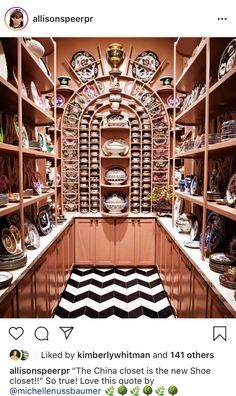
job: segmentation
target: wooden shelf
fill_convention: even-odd
[[[128,127],[119,127],[115,126],[113,127],[110,126],[106,127],[101,127],[101,131],[104,132],[102,131],[110,132],[119,131],[126,132],[130,132],[130,128]]]
[[[0,103],[1,109],[5,109],[9,112],[13,113],[17,113],[18,107],[18,90],[10,83],[6,80],[0,76]]]
[[[7,155],[11,154],[16,155],[19,151],[19,146],[11,145],[12,144],[1,143],[0,146],[0,151],[1,155]]]
[[[50,76],[47,75],[41,67],[36,58],[27,47],[25,43],[22,40],[22,67],[23,81],[29,85],[31,81],[35,82],[37,88],[39,92],[39,94],[50,92],[52,92],[54,84]]]
[[[211,87],[209,92],[210,96],[210,112],[213,113],[221,111],[235,105],[236,95],[236,65],[233,68]]]
[[[24,119],[33,125],[43,126],[46,125],[53,124],[54,122],[54,117],[49,114],[45,112],[30,99],[25,97],[22,98],[22,103],[23,115]]]
[[[11,213],[20,209],[20,203],[8,203],[6,207],[1,207],[0,210],[0,217],[5,216]]]
[[[22,148],[22,151],[25,157],[31,157],[36,159],[37,158],[48,158],[53,159],[56,157],[53,154],[47,153],[40,151],[32,149],[24,148]]]
[[[201,39],[201,38],[194,37],[188,38],[184,37],[184,38],[181,37],[180,39],[179,37],[176,43],[176,50],[178,53],[179,54],[185,57],[191,57],[192,54],[197,45],[200,43]]]
[[[233,220],[236,221],[236,209],[234,208],[229,207],[226,205],[220,205],[215,202],[209,202],[208,200],[207,205],[207,209],[208,209]]]
[[[174,191],[175,195],[179,197],[192,203],[196,204],[203,207],[204,201],[202,196],[194,196],[187,193],[181,192],[177,190]]]
[[[202,158],[204,156],[205,148],[206,147],[200,147],[202,148],[191,150],[185,151],[174,155],[176,159],[187,158]]]
[[[173,86],[164,86],[159,88],[158,87],[157,92],[159,95],[164,94],[170,94],[170,96],[173,92],[173,88],[174,90]]]
[[[47,199],[47,197],[51,197],[51,196],[55,195],[55,191],[51,191],[51,192],[40,194],[42,195],[35,196],[31,198],[25,199],[23,201],[23,207],[26,207],[34,204],[43,200]]]
[[[64,94],[68,94],[72,95],[75,92],[74,89],[73,89],[68,86],[58,86],[56,89],[58,94],[59,93]]]
[[[191,105],[185,110],[176,116],[176,122],[182,125],[198,125],[204,122],[205,116],[205,100],[206,96],[207,95],[203,94]]]
[[[130,187],[130,184],[113,185],[104,184],[100,184],[101,187],[110,188],[116,188],[114,189],[119,188],[126,188]]]
[[[178,92],[183,93],[190,92],[196,84],[198,82],[202,83],[201,84],[205,83],[206,63],[206,41],[205,43],[201,48],[196,54],[196,56],[192,59],[184,70],[180,77],[178,79],[176,83],[176,88]]]
[[[225,141],[209,145],[208,148],[209,157],[214,155],[217,154],[217,156],[222,156],[228,154],[235,155],[236,139],[236,138],[234,139],[232,139]]]

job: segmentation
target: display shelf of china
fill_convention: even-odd
[[[202,83],[205,83],[206,64],[206,40],[194,57],[190,59],[187,65],[183,70],[182,73],[176,82],[176,88],[178,92],[186,93],[191,91],[193,87],[196,83],[198,81]]]
[[[195,196],[188,194],[190,193],[181,192],[177,190],[175,190],[175,195],[179,197],[192,203],[196,204],[200,206],[203,206],[204,202],[203,196]]]
[[[185,57],[191,57],[195,48],[198,46],[201,41],[201,38],[197,37],[190,37],[192,38],[186,37],[179,37],[176,43],[176,50],[178,53],[179,54]]]
[[[38,90],[42,93],[45,93],[53,91],[54,84],[53,81],[50,76],[46,74],[46,70],[44,71],[42,67],[40,65],[39,61],[27,47],[23,40],[22,41],[22,63],[23,79],[25,78],[29,81],[36,81]]]
[[[234,38],[227,37],[215,38],[217,37],[213,37],[211,38],[210,39],[210,55],[211,59],[210,68],[210,74],[212,77],[211,81],[211,85],[213,85],[217,79],[218,71],[218,67],[224,51],[233,39]],[[215,79],[213,78],[216,77]]]
[[[112,132],[116,131],[129,132],[130,130],[130,128],[128,127],[111,126],[110,126],[102,126],[101,128],[101,132],[105,131],[107,132],[111,131]]]
[[[205,104],[206,94],[203,94],[193,103],[183,111],[182,111],[176,115],[176,121],[178,124],[185,125],[198,125],[204,122],[205,116]]]
[[[208,152],[209,156],[214,155],[216,154],[221,156],[229,154],[234,154],[235,156],[236,138],[235,138],[225,141],[209,145],[208,148]]]
[[[100,186],[105,188],[112,189],[122,188],[120,189],[125,188],[129,188],[130,186],[130,184],[126,184],[114,185],[115,184],[111,185],[103,183],[101,183]]]
[[[31,198],[24,199],[23,202],[23,207],[26,207],[47,199],[47,198],[55,195],[55,191],[51,191],[47,193],[43,193],[39,195],[35,196]]]
[[[14,153],[18,153],[19,151],[19,146],[17,146],[5,143],[1,143],[0,146],[0,152],[2,155]]]
[[[30,99],[25,97],[22,97],[22,107],[23,111],[24,119],[35,125],[46,125],[53,124],[54,122],[54,117],[50,114],[46,112],[44,112],[42,108],[41,108],[37,105]]]
[[[236,221],[236,208],[232,208],[226,205],[220,205],[215,202],[207,202],[207,209],[208,209],[217,213],[232,220]]]
[[[36,159],[39,158],[44,158],[53,159],[55,158],[54,154],[49,153],[36,150],[32,149],[24,148],[22,148],[23,155],[26,157],[31,157]]]
[[[20,209],[20,203],[8,203],[7,206],[3,207],[0,208],[0,217],[5,216]]]
[[[204,156],[205,149],[206,148],[202,147],[197,149],[185,151],[178,153],[175,154],[175,157],[176,159],[181,158],[200,158]]]

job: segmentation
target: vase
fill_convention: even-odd
[[[122,64],[123,61],[125,56],[123,47],[121,44],[117,43],[112,43],[112,45],[111,43],[107,49],[106,54],[106,55],[108,62],[112,67],[111,71],[109,73],[113,75],[121,74],[121,73],[118,67]]]

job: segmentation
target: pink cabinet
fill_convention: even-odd
[[[182,318],[190,318],[190,312],[191,290],[191,264],[186,257],[182,254],[180,254],[180,271],[179,275],[180,275],[179,281],[180,285],[180,292],[179,317]]]
[[[207,317],[210,318],[232,318],[233,316],[227,309],[215,294],[212,290],[209,289],[208,291],[207,308]]]
[[[95,234],[94,219],[76,219],[75,222],[75,264],[84,265],[95,265]]]
[[[115,236],[115,232],[114,221],[111,219],[96,219],[94,220],[95,234],[95,239],[94,254],[95,258],[94,263],[99,266],[105,265],[106,266],[113,265],[115,261],[115,248],[114,244]]]
[[[197,272],[194,267],[192,267],[191,292],[191,317],[196,318],[202,318],[206,317],[207,301],[207,285],[203,278]]]
[[[121,266],[127,266],[131,265],[131,266],[135,264],[135,254],[134,237],[134,233],[135,219],[116,219],[115,238],[115,259],[116,265]]]
[[[19,317],[28,318],[32,318],[36,317],[35,291],[35,275],[34,271],[29,271],[29,272],[21,281],[18,286],[17,294],[18,296],[18,313]]]
[[[39,318],[48,318],[49,316],[49,301],[48,294],[47,273],[47,258],[45,254],[41,260],[37,263],[37,267],[35,273],[35,279],[36,285],[35,283],[36,291],[35,295],[36,297],[36,317]]]
[[[134,240],[135,264],[138,266],[153,266],[155,263],[155,219],[136,219],[135,223],[134,232],[135,232],[134,236]]]
[[[174,310],[177,315],[178,316],[180,305],[180,257],[179,259],[180,254],[179,249],[175,243],[172,243],[172,275],[171,292],[170,296],[172,305]]]

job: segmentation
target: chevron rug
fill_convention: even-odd
[[[173,312],[158,273],[156,267],[146,268],[99,268],[95,267],[89,268],[74,267],[69,280],[58,306],[55,311],[55,318],[118,318],[174,318]]]

